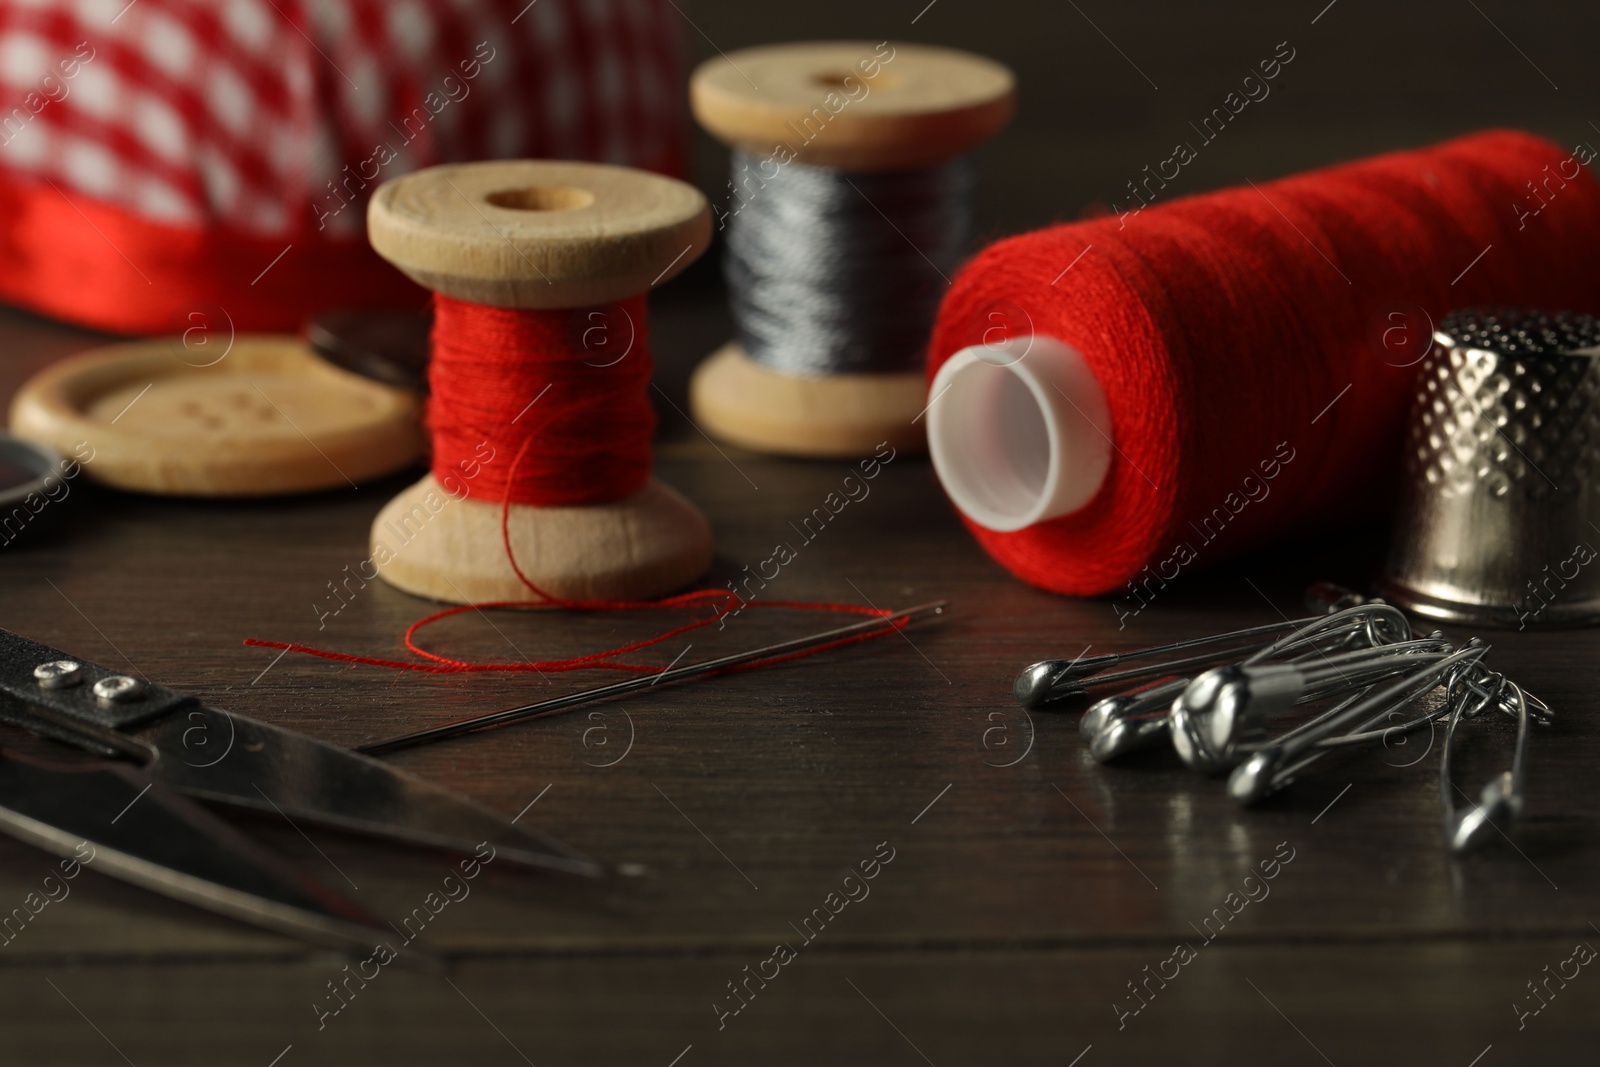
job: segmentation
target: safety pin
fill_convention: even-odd
[[[1169,710],[1172,703],[1190,683],[1189,677],[1178,677],[1159,680],[1106,698],[1091,706],[1080,721],[1080,733],[1088,743],[1091,756],[1101,764],[1131,752],[1158,746],[1169,739]]]
[[[1241,664],[1247,666],[1264,663],[1306,646],[1317,647],[1316,642],[1326,635],[1345,629],[1351,630],[1344,637],[1345,642],[1358,635],[1365,637],[1364,649],[1395,645],[1413,638],[1409,623],[1404,613],[1380,600],[1375,599],[1307,621],[1298,629],[1246,658]]]
[[[1266,721],[1301,705],[1369,687],[1387,678],[1411,672],[1417,665],[1433,663],[1447,655],[1451,647],[1436,633],[1429,637],[1320,657],[1321,663],[1247,663],[1217,668],[1198,676],[1173,702],[1170,713],[1172,742],[1185,764],[1207,773],[1233,768],[1247,749],[1267,739]]]
[[[1485,827],[1500,829],[1519,818],[1524,807],[1526,768],[1531,724],[1549,725],[1555,715],[1546,703],[1482,663],[1490,648],[1476,637],[1459,649],[1410,676],[1404,677],[1336,715],[1324,716],[1260,748],[1232,772],[1228,793],[1243,805],[1257,801],[1295,781],[1303,770],[1333,748],[1362,743],[1420,727],[1444,716],[1447,724],[1440,770],[1441,799],[1445,839],[1452,852],[1464,852],[1486,839]],[[1511,768],[1492,778],[1480,792],[1479,799],[1463,812],[1457,808],[1452,770],[1454,733],[1462,720],[1476,717],[1491,706],[1516,718],[1518,726]],[[1398,726],[1372,728],[1442,684],[1445,689],[1443,708],[1425,711]],[[1338,737],[1328,736],[1350,719],[1362,719],[1350,733]]]
[[[1031,710],[1043,709],[1086,694],[1089,688],[1138,680],[1190,666],[1212,663],[1253,647],[1249,645],[1233,647],[1240,640],[1303,626],[1308,620],[1302,619],[1265,625],[1119,653],[1110,653],[1072,660],[1048,659],[1031,664],[1020,672],[1013,685],[1013,692],[1022,706]],[[1228,641],[1230,647],[1195,656],[1128,670],[1091,679],[1090,675],[1125,662]]]
[[[1102,699],[1089,707],[1080,721],[1080,734],[1089,743],[1091,755],[1101,763],[1133,751],[1156,746],[1171,734],[1165,721],[1172,703],[1193,680],[1187,677],[1169,677]],[[1409,636],[1409,625],[1402,614],[1378,601],[1303,622],[1296,630],[1247,657],[1243,663],[1258,663],[1268,656],[1297,652],[1301,654],[1288,660],[1292,663],[1317,657],[1331,663],[1328,657],[1344,646],[1363,640],[1367,647]],[[1126,673],[1089,680],[1093,684],[1135,673]],[[1168,672],[1188,661],[1161,665]],[[1212,662],[1214,656],[1198,657],[1203,662]]]
[[[1443,720],[1447,723],[1440,772],[1444,832],[1451,851],[1464,852],[1486,838],[1485,827],[1500,829],[1519,818],[1524,806],[1527,756],[1532,724],[1549,725],[1555,714],[1543,701],[1483,664],[1490,647],[1477,637],[1455,647],[1438,632],[1415,639],[1403,614],[1380,601],[1370,601],[1323,616],[1074,661],[1041,661],[1024,671],[1014,687],[1026,707],[1047,706],[1103,685],[1158,677],[1092,704],[1080,722],[1080,730],[1097,762],[1158,744],[1167,737],[1190,766],[1210,771],[1232,768],[1227,791],[1239,804],[1252,804],[1292,783],[1313,763],[1331,751],[1384,740]],[[1492,778],[1468,807],[1458,807],[1453,773],[1455,732],[1460,723],[1493,708],[1518,721],[1511,767]],[[1340,696],[1336,703],[1275,738],[1267,739],[1266,721],[1294,707]],[[1232,664],[1215,666],[1192,679],[1178,673],[1182,668],[1220,661],[1249,649],[1239,641],[1285,630],[1289,632]],[[1225,643],[1230,647],[1109,674],[1096,672],[1123,662]],[[1393,720],[1443,685],[1443,703],[1414,712],[1396,725]]]
[[[1480,639],[1472,638],[1461,648],[1420,662],[1420,668],[1382,686],[1375,685],[1331,713],[1307,723],[1256,749],[1234,769],[1228,783],[1228,794],[1241,804],[1252,804],[1294,782],[1304,769],[1338,745],[1322,743],[1328,740],[1341,740],[1351,744],[1390,734],[1401,727],[1389,727],[1378,732],[1372,729],[1397,711],[1415,702],[1465,665],[1477,665],[1489,649]],[[1437,709],[1402,726],[1414,728],[1440,716]],[[1330,737],[1351,722],[1356,723],[1344,738],[1334,739]],[[1447,702],[1452,696],[1447,686]]]
[[[1387,642],[1408,637],[1410,630],[1403,614],[1378,599],[1326,615],[1280,622],[1118,653],[1109,653],[1072,660],[1052,659],[1032,663],[1018,675],[1012,690],[1023,707],[1033,710],[1054,706],[1086,694],[1089,689],[1178,673],[1184,668],[1221,662],[1257,646],[1240,642],[1274,633],[1289,632],[1283,639],[1256,650],[1253,656],[1280,655],[1298,642],[1306,641],[1360,623],[1371,645],[1382,634]],[[1198,655],[1108,674],[1099,672],[1126,662],[1217,644],[1229,646]],[[1396,629],[1386,633],[1385,626]]]
[[[1080,720],[1080,734],[1088,744],[1091,755],[1099,762],[1104,763],[1131,752],[1159,746],[1162,741],[1170,740],[1170,721],[1173,702],[1180,697],[1193,681],[1189,676],[1165,678],[1104,698],[1089,707]]]
[[[1446,704],[1450,709],[1440,769],[1441,799],[1446,840],[1451,850],[1461,854],[1485,839],[1484,827],[1500,829],[1520,817],[1524,804],[1526,763],[1532,720],[1546,726],[1554,719],[1550,708],[1498,672],[1488,672],[1479,661],[1474,664],[1483,674],[1478,678],[1452,673],[1446,686]],[[1501,711],[1514,712],[1518,726],[1511,768],[1492,778],[1481,790],[1478,801],[1462,813],[1457,810],[1452,770],[1453,741],[1458,722],[1481,713],[1492,701]],[[1458,681],[1478,694],[1479,702],[1468,711],[1465,702],[1455,697],[1454,688]],[[1492,688],[1485,688],[1484,679],[1493,678]]]

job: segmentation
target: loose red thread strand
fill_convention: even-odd
[[[647,392],[651,373],[643,296],[606,308],[562,312],[485,307],[436,294],[429,418],[434,444],[433,474],[451,491],[499,503],[501,537],[507,560],[532,599],[459,605],[430,614],[408,626],[403,643],[422,663],[335,652],[293,643],[246,639],[247,646],[274,648],[342,662],[429,673],[614,671],[659,674],[665,666],[623,662],[619,658],[717,622],[747,607],[888,616],[888,610],[843,603],[746,600],[730,589],[703,589],[654,600],[564,599],[538,587],[519,566],[510,538],[509,517],[512,504],[543,506],[599,503],[619,499],[641,488],[650,473],[650,436],[656,422]],[[531,608],[602,612],[711,608],[714,614],[635,642],[580,656],[527,662],[470,662],[422,648],[418,635],[431,624],[470,611]],[[876,630],[727,669],[732,672],[788,662],[897,631],[906,624],[902,619]],[[509,466],[481,458],[485,444],[497,456],[521,435]]]

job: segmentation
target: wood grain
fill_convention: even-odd
[[[1016,84],[1010,69],[989,58],[948,48],[902,42],[851,42],[800,42],[754,47],[704,61],[691,78],[690,99],[697,120],[716,137],[758,155],[856,171],[891,170],[925,166],[952,158],[991,138],[1011,118]]]
[[[789,376],[767,368],[751,359],[736,340],[721,347],[697,368],[689,387],[690,410],[697,423],[713,436],[740,447],[777,455],[838,459],[868,455],[884,441],[900,451],[923,452],[927,446],[919,415],[926,404],[926,377],[920,372],[885,374],[834,374],[812,377]]]
[[[190,349],[182,337],[105,346],[55,364],[31,378],[14,397],[10,419],[15,432],[80,460],[87,479],[120,488],[154,493],[205,496],[265,496],[321,490],[391,473],[411,465],[426,450],[418,395],[341,370],[314,356],[296,337],[246,335]]]
[[[376,251],[424,287],[463,300],[502,307],[573,308],[611,303],[646,291],[685,269],[708,245],[711,233],[709,209],[703,194],[685,182],[628,168],[590,163],[547,161],[496,161],[436,166],[386,181],[374,194],[368,208],[368,235]]]
[[[613,503],[568,507],[512,506],[504,517],[517,567],[535,587],[552,596],[572,600],[604,598],[645,599],[681,588],[706,573],[712,559],[712,534],[705,516],[673,489],[652,478],[641,490]],[[429,474],[385,505],[374,520],[371,531],[372,567],[389,583],[406,592],[446,602],[493,602],[537,599],[512,566],[505,549],[500,505],[450,493]]]

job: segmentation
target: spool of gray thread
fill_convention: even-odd
[[[913,170],[855,173],[790,161],[769,178],[773,163],[736,149],[732,161],[736,207],[732,212],[724,267],[739,341],[750,358],[779,373],[806,378],[844,373],[900,373],[919,370],[941,297],[971,242],[973,167],[968,157]]]

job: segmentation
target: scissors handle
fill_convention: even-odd
[[[154,756],[150,746],[125,735],[123,731],[198,703],[195,698],[105,667],[85,662],[51,647],[0,628],[0,720],[37,734],[79,746],[100,755],[123,755],[145,763]]]

